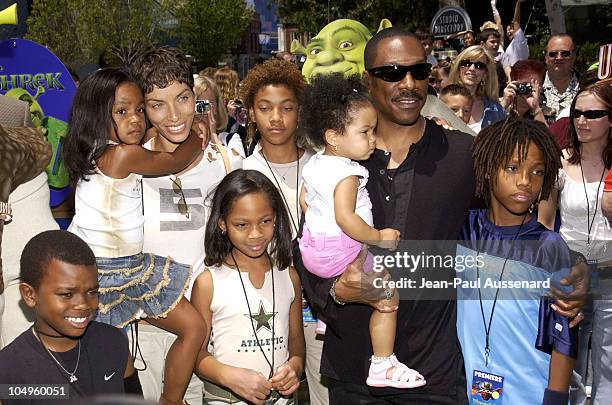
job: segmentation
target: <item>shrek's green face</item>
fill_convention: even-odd
[[[340,72],[347,76],[364,73],[364,51],[367,41],[371,38],[371,34],[365,26],[357,21],[348,19],[339,19],[328,24],[307,44],[306,51],[307,59],[302,69],[302,73],[309,82],[314,75]]]

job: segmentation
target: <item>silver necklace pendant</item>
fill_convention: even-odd
[[[79,379],[74,375],[70,375],[70,378],[69,379],[70,383],[73,383],[77,381]]]

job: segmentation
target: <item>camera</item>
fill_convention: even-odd
[[[201,115],[205,114],[210,110],[211,102],[208,100],[196,100],[195,103],[195,113]]]
[[[533,91],[532,87],[530,83],[517,83],[516,86],[516,94],[519,95],[530,95]]]
[[[236,112],[237,113],[241,111],[244,107],[243,103],[240,99],[237,99],[233,100]]]

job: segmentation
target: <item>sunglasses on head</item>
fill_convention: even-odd
[[[593,110],[585,111],[575,110],[575,109],[571,111],[571,117],[575,119],[579,119],[582,116],[589,120],[599,119],[605,116],[609,116],[611,111],[607,110]]]
[[[472,66],[473,65],[476,69],[481,70],[485,70],[487,67],[486,63],[475,61],[465,60],[463,60],[459,62],[459,66],[462,67],[468,68]]]
[[[175,194],[179,195],[178,208],[180,214],[185,215],[189,220],[190,215],[189,208],[186,202],[184,193],[183,193],[181,180],[178,177],[174,179],[171,179],[172,183],[173,191]]]
[[[431,72],[431,64],[427,63],[420,63],[418,64],[406,66],[402,65],[393,65],[377,67],[367,70],[373,76],[388,82],[398,82],[404,79],[404,78],[409,71],[413,80],[427,80]]]
[[[548,52],[548,56],[551,58],[556,58],[559,54],[564,58],[568,58],[571,56],[572,52],[567,50],[564,50],[560,51],[550,51]]]

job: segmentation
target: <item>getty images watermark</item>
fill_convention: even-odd
[[[559,281],[568,275],[571,265],[567,247],[554,241],[550,243],[546,241],[517,241],[513,244],[506,241],[474,241],[449,243],[438,241],[402,241],[396,251],[374,251],[369,265],[375,274],[368,278],[376,289],[397,289],[401,300],[475,299],[492,299],[496,296],[501,300],[531,299],[548,294],[551,287],[561,288]]]

